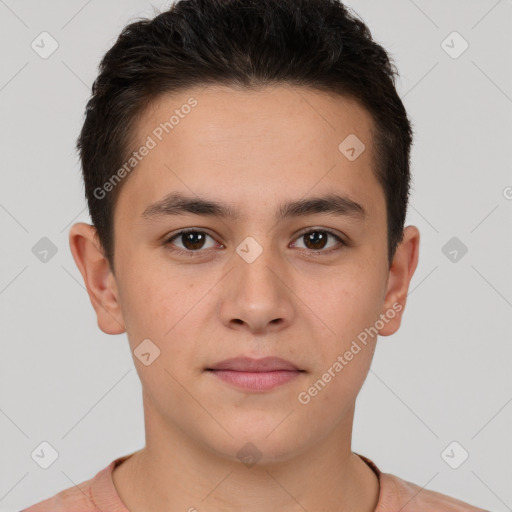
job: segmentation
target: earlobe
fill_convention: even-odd
[[[401,323],[401,319],[405,308],[410,282],[415,271],[419,260],[419,252],[420,234],[418,229],[414,226],[407,226],[404,230],[404,234],[403,239],[396,251],[389,273],[386,295],[384,303],[384,308],[382,312],[388,320],[385,324],[383,328],[379,330],[379,335],[388,336],[395,333],[399,328]]]
[[[110,265],[104,255],[94,227],[85,223],[77,223],[71,227],[69,235],[69,245],[75,262],[82,276],[92,305],[96,313],[99,328],[107,334],[120,334],[126,331],[125,327],[114,277],[110,269]]]

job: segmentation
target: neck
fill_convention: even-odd
[[[352,415],[349,420],[340,422],[340,428],[308,449],[284,460],[267,459],[263,457],[254,465],[231,459],[200,445],[180,430],[175,430],[157,421],[146,421],[146,447],[131,456],[113,471],[114,484],[122,501],[131,512],[141,512],[149,510],[156,512],[169,512],[179,510],[194,512],[204,510],[215,512],[242,509],[246,512],[274,511],[292,512],[302,511],[319,512],[349,511],[354,512],[374,512],[380,495],[378,478],[370,467],[350,450]]]

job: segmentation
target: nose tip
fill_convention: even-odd
[[[260,258],[249,264],[242,260],[236,272],[232,273],[229,288],[221,307],[221,313],[227,325],[237,328],[246,327],[254,333],[261,333],[270,329],[274,331],[281,329],[291,322],[293,314],[293,309],[287,287],[283,286],[282,279],[278,278],[275,271],[269,266],[265,260]]]

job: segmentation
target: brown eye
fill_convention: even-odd
[[[196,252],[202,252],[201,249],[206,249],[215,246],[215,242],[212,237],[203,231],[190,229],[182,231],[174,235],[167,240],[164,245],[168,246],[173,251],[190,254]],[[207,238],[209,238],[214,241],[209,247],[205,245]]]
[[[190,232],[186,233],[182,233],[180,240],[186,249],[193,250],[201,249],[204,244],[205,239],[205,235],[200,232]]]
[[[312,252],[319,252],[328,253],[339,248],[337,245],[346,245],[340,237],[327,230],[314,229],[301,234],[297,240],[304,240],[304,249],[308,249]],[[329,238],[333,239],[339,243],[335,243],[328,247]]]
[[[302,236],[304,237],[306,248],[314,250],[319,250],[323,249],[326,245],[329,235],[323,232],[316,231],[310,232]]]

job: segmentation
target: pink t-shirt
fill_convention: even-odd
[[[20,512],[130,512],[121,500],[113,483],[112,474],[114,468],[133,454],[129,454],[114,460],[105,468],[97,473],[93,478],[78,485],[66,489],[47,499],[25,509]],[[423,489],[419,486],[401,479],[391,474],[381,472],[371,460],[361,455],[357,454],[379,477],[380,487],[379,499],[375,512],[488,512],[451,497],[432,491]]]

